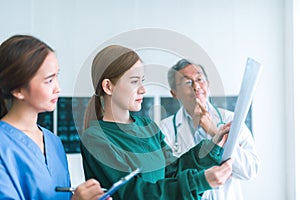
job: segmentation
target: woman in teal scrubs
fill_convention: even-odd
[[[60,139],[50,131],[38,125],[37,122],[38,113],[48,111],[52,111],[55,109],[60,89],[57,77],[59,70],[59,66],[55,55],[52,49],[47,45],[33,36],[17,35],[11,37],[1,44],[0,49],[0,199],[71,199],[98,199],[103,193],[99,184],[96,180],[90,180],[82,184],[77,187],[73,196],[71,192],[55,192],[56,186],[66,187],[70,187],[70,180],[66,156]]]
[[[221,133],[211,140],[205,140],[178,159],[173,156],[171,150],[164,141],[164,136],[156,124],[150,119],[131,115],[129,111],[140,111],[145,92],[144,82],[144,67],[139,57],[133,50],[117,45],[112,45],[105,48],[94,57],[92,68],[92,79],[95,93],[92,98],[86,111],[85,122],[85,132],[81,135],[84,170],[86,178],[96,178],[105,187],[109,188],[118,180],[137,168],[141,167],[142,171],[125,185],[121,187],[113,197],[113,199],[137,199],[141,200],[156,199],[200,199],[203,192],[223,184],[231,174],[231,159],[219,166],[223,150],[221,146],[225,143],[224,133],[228,133],[229,126],[224,128]],[[220,141],[217,136],[221,137]]]

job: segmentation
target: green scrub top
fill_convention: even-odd
[[[97,179],[103,188],[109,188],[118,180],[137,168],[141,168],[143,171],[122,187],[112,196],[114,200],[118,199],[131,200],[137,199],[141,200],[158,199],[168,200],[169,199],[200,199],[203,191],[211,189],[204,175],[204,170],[212,166],[220,164],[223,149],[213,143],[209,140],[204,140],[179,158],[173,157],[171,148],[165,143],[163,134],[155,123],[150,119],[136,116],[132,116],[134,122],[130,124],[124,124],[99,120],[91,122],[90,127],[81,135],[81,152],[83,159],[83,166],[86,179],[93,178]]]

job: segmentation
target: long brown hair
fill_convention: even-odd
[[[26,35],[14,35],[2,43],[0,47],[0,119],[8,112],[8,102],[12,100],[13,96],[11,92],[22,87],[26,87],[38,70],[49,53],[49,52],[53,52],[53,49],[46,44],[40,40],[32,36]]]
[[[94,58],[91,71],[93,86],[94,86],[95,94],[91,98],[85,113],[84,125],[84,129],[88,128],[91,120],[98,120],[102,119],[104,112],[102,104],[102,98],[105,94],[102,87],[102,81],[105,79],[109,79],[115,85],[120,77],[136,63],[140,59],[137,53],[131,49],[118,45],[111,45],[106,47],[99,52],[97,54]]]

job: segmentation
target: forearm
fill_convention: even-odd
[[[201,170],[209,168],[212,166],[221,164],[220,163],[223,152],[223,149],[217,145],[215,144],[210,140],[203,140],[197,145],[186,153],[181,156],[177,161],[177,166],[180,172],[181,171],[187,169],[196,169]]]
[[[158,180],[153,182],[147,181],[147,173],[142,173],[138,175],[131,180],[123,186],[113,195],[113,199],[128,199],[135,200],[162,199],[166,200],[170,199],[196,199],[198,195],[211,188],[206,179],[203,171],[199,171],[195,169],[196,170],[185,170],[179,173],[174,177],[166,178],[164,177]],[[127,173],[102,165],[93,166],[94,170],[88,174],[89,178],[93,177],[99,181],[103,187],[110,188],[116,180],[118,180],[122,177],[127,174]],[[156,172],[147,172],[155,175]]]

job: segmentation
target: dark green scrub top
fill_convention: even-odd
[[[140,200],[159,199],[165,200],[172,199],[200,199],[202,193],[206,190],[211,189],[204,175],[204,170],[215,165],[219,165],[223,151],[223,149],[213,143],[209,140],[204,140],[179,158],[174,157],[170,148],[165,142],[163,134],[155,123],[151,119],[133,116],[134,123],[126,124],[102,121],[93,121],[88,129],[82,134],[81,139],[82,143],[81,148],[81,152],[83,159],[83,166],[86,179],[94,178],[98,180],[103,188],[109,188],[118,180],[137,168],[142,168],[143,171],[122,187],[112,196],[114,200],[121,199],[127,200],[132,200],[136,199]]]

